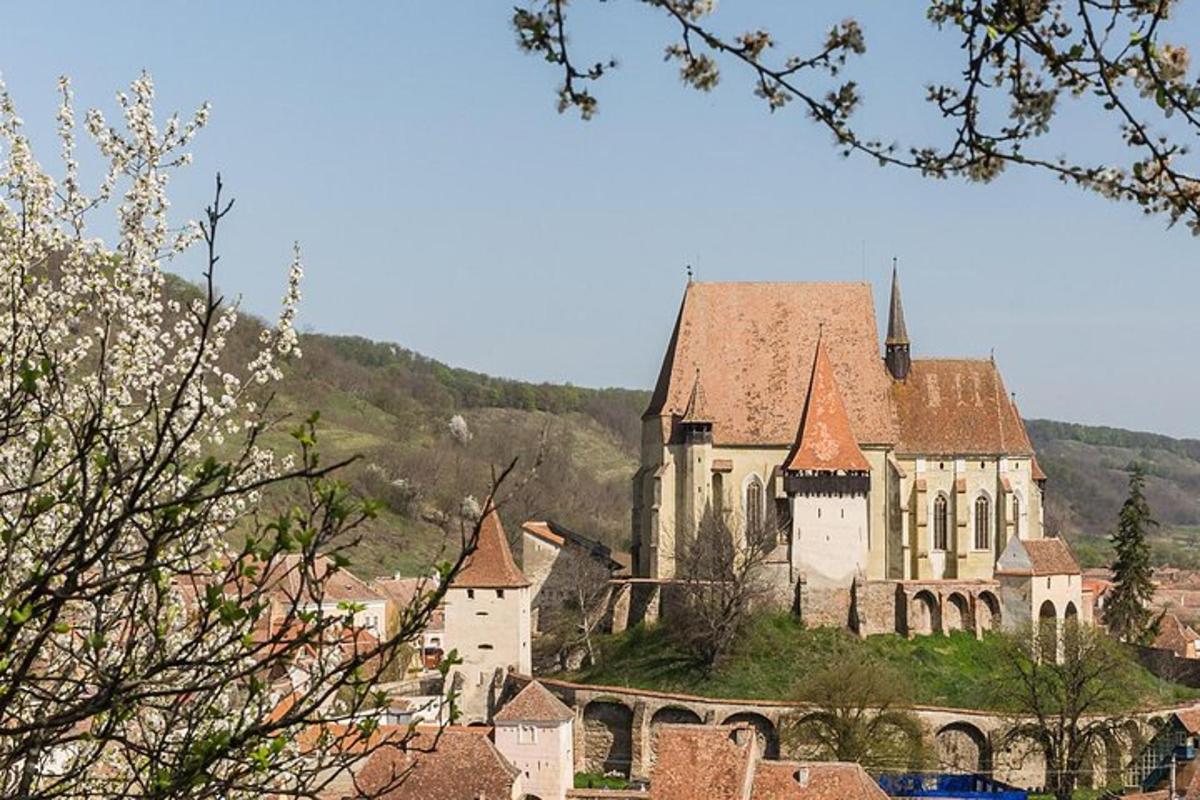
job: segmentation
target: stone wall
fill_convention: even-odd
[[[1200,688],[1200,659],[1190,659],[1180,657],[1170,650],[1150,647],[1136,647],[1136,654],[1139,661],[1144,667],[1158,677],[1194,688]]]

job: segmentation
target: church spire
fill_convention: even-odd
[[[890,373],[895,380],[905,380],[910,370],[910,341],[908,337],[902,306],[896,259],[894,257],[887,332],[885,343],[885,362]]]

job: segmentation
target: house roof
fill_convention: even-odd
[[[1041,467],[1035,454],[1031,463],[1031,472],[1033,480],[1038,481],[1043,481],[1047,480],[1047,476]]]
[[[746,800],[753,776],[753,763],[756,758],[754,730],[744,726],[728,725],[717,726],[664,724],[657,729],[655,747],[657,759],[651,773],[651,789],[653,800],[694,800],[701,797],[707,800]]]
[[[1182,622],[1176,614],[1168,613],[1161,618],[1158,631],[1152,646],[1156,648],[1169,650],[1181,656],[1185,655],[1187,647],[1195,644],[1200,637],[1191,627]]]
[[[371,583],[371,587],[381,594],[397,608],[401,609],[409,607],[419,594],[424,594],[434,591],[437,587],[436,581],[430,578],[393,576],[376,578]],[[431,631],[444,631],[444,611],[440,606],[431,612],[426,630]]]
[[[870,466],[854,437],[845,405],[824,346],[823,338],[818,338],[808,389],[795,442],[783,465],[785,469],[795,471],[870,471]]]
[[[764,761],[758,764],[754,779],[751,800],[884,800],[887,796],[873,779],[857,763]]]
[[[539,681],[532,681],[493,716],[493,721],[502,723],[515,722],[553,722],[560,723],[573,721],[575,713],[551,693]]]
[[[519,771],[507,762],[489,739],[490,728],[445,727],[439,735],[436,727],[418,726],[415,736],[402,746],[382,745],[365,762],[355,779],[363,794],[356,791],[345,797],[371,796],[386,800],[477,800],[481,798],[510,798]],[[403,737],[405,726],[396,728]]]
[[[494,503],[489,498],[481,522],[475,549],[466,559],[462,568],[451,584],[454,588],[520,588],[530,586],[530,582],[517,566],[515,562]]]
[[[1078,564],[1065,541],[1060,538],[1046,538],[1023,540],[1023,544],[1029,556],[1033,575],[1037,576],[1061,574],[1080,574],[1080,569]]]
[[[1200,732],[1200,707],[1194,707],[1177,711],[1173,714],[1183,727],[1190,733],[1196,733]]]
[[[1006,389],[995,363],[989,359],[913,359],[907,380],[892,383],[892,392],[898,417],[899,437],[896,447],[898,452],[907,454],[984,455],[1033,455],[1033,448],[1021,419]]]
[[[698,371],[702,375],[707,416],[712,418],[714,443],[786,446],[793,442],[798,413],[807,394],[818,334],[823,331],[830,361],[840,386],[854,388],[844,399],[855,440],[860,443],[893,443],[897,435],[889,391],[890,379],[881,359],[871,287],[865,283],[708,283],[689,283],[646,416],[682,417],[687,408]]]
[[[595,557],[606,562],[609,569],[616,570],[625,566],[615,558],[611,550],[608,546],[589,538],[553,521],[528,521],[522,525],[523,532],[561,548],[569,542],[587,550]]]
[[[311,575],[304,581],[305,560],[301,554],[286,554],[269,561],[262,576],[262,585],[268,594],[288,602],[297,601],[301,604],[309,602],[337,603],[342,602],[382,602],[385,598],[378,592],[345,568],[335,568],[333,560],[321,554],[312,559]],[[300,596],[303,587],[306,596]]]

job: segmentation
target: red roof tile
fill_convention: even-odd
[[[488,737],[490,728],[446,727],[439,734],[435,727],[419,727],[415,736],[401,747],[384,743],[364,763],[356,779],[362,794],[357,791],[344,796],[351,797],[370,796],[385,800],[475,800],[479,798],[511,798],[519,771],[505,760]],[[401,738],[405,729],[399,728]]]
[[[303,556],[299,554],[287,554],[270,560],[261,578],[262,584],[267,593],[289,604],[293,601],[334,603],[343,602],[382,602],[385,598],[363,581],[344,568],[334,569],[334,562],[326,556],[318,555],[312,560],[311,573],[303,584],[307,596],[300,597],[303,571],[306,567]]]
[[[777,761],[763,761],[758,764],[754,780],[751,800],[884,800],[887,796],[859,764],[834,762],[808,763]]]
[[[890,379],[881,360],[871,287],[864,283],[689,283],[646,416],[681,417],[687,408],[698,371],[702,374],[706,411],[712,423],[715,444],[789,445],[794,439],[797,412],[807,394],[818,333],[823,332],[833,370],[846,393],[844,400],[855,440],[860,443],[890,443],[896,441],[895,419],[889,394]]]
[[[1078,564],[1065,541],[1060,538],[1022,540],[1029,557],[1032,567],[1032,575],[1039,576],[1061,574],[1080,574],[1080,569]]]
[[[530,586],[530,582],[515,563],[497,511],[493,503],[489,499],[481,524],[475,550],[468,556],[462,568],[451,584],[454,588],[520,588]]]
[[[941,455],[1033,455],[1033,448],[1018,413],[1007,392],[994,362],[986,359],[914,359],[908,379],[892,383],[899,425],[899,440],[895,448],[902,454]]]
[[[569,722],[575,719],[574,712],[552,694],[539,681],[532,681],[511,700],[502,707],[493,717],[494,722]]]
[[[784,463],[786,469],[794,471],[870,471],[870,466],[855,440],[843,400],[822,340],[818,338],[807,394],[795,443]]]
[[[667,724],[657,728],[655,747],[657,758],[651,774],[651,792],[655,800],[743,800],[752,777],[751,771],[755,757],[755,737],[752,729],[740,726],[677,725]]]
[[[1163,616],[1159,624],[1159,629],[1152,646],[1156,648],[1169,650],[1182,657],[1186,657],[1188,646],[1194,647],[1200,636],[1191,628],[1180,620],[1177,615],[1170,613]]]

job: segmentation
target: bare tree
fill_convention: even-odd
[[[681,79],[688,86],[707,92],[719,83],[723,62],[745,70],[751,90],[773,111],[798,105],[814,123],[827,130],[842,155],[863,155],[882,164],[912,169],[932,178],[964,177],[973,181],[991,181],[1010,165],[1030,167],[1109,198],[1135,202],[1146,214],[1159,214],[1200,234],[1200,184],[1189,158],[1189,143],[1200,129],[1200,85],[1189,75],[1190,57],[1186,45],[1170,42],[1172,13],[1181,5],[1177,0],[926,0],[923,17],[952,39],[947,45],[962,55],[955,79],[931,82],[920,91],[946,125],[941,143],[898,145],[889,133],[878,137],[861,131],[853,120],[863,94],[858,81],[846,77],[851,60],[867,52],[867,36],[855,19],[845,19],[813,34],[819,41],[808,53],[776,54],[777,42],[768,29],[754,28],[737,34],[720,30],[715,17],[716,0],[641,0],[637,5],[666,21],[676,37],[665,46],[666,59],[678,64]],[[576,109],[587,119],[597,111],[597,98],[589,89],[618,65],[615,58],[592,62],[574,53],[571,37],[573,18],[566,0],[527,0],[511,16],[521,47],[550,63],[560,73],[559,110]],[[1059,110],[1070,103],[1113,121],[1110,162],[1086,159],[1067,141],[1058,144],[1049,136]],[[1092,126],[1098,139],[1107,129]]]
[[[683,543],[676,565],[677,580],[663,591],[679,593],[677,598],[663,597],[663,603],[670,606],[670,629],[674,638],[708,671],[714,670],[731,650],[755,608],[767,600],[770,590],[765,574],[766,560],[776,546],[778,535],[774,514],[765,514],[755,527],[736,528],[728,520],[728,515],[714,512],[709,506],[702,518],[695,535]]]
[[[794,694],[796,701],[812,706],[786,722],[780,733],[785,748],[807,759],[857,762],[870,772],[922,769],[929,761],[921,725],[912,711],[911,688],[903,675],[889,665],[848,653],[803,679]]]
[[[605,619],[611,590],[609,572],[597,563],[589,552],[570,552],[571,544],[567,544],[552,569],[553,581],[562,603],[553,606],[543,605],[539,611],[540,649],[548,654],[558,668],[574,669],[582,665],[598,664],[598,656],[594,641],[595,634]]]
[[[997,706],[1011,712],[1013,718],[1003,743],[1013,746],[1029,746],[1041,752],[1047,766],[1047,787],[1058,800],[1071,800],[1079,777],[1092,754],[1104,747],[1105,740],[1120,733],[1126,712],[1135,704],[1130,658],[1120,645],[1093,627],[1069,623],[1060,635],[1052,625],[1005,635],[995,687]]]

